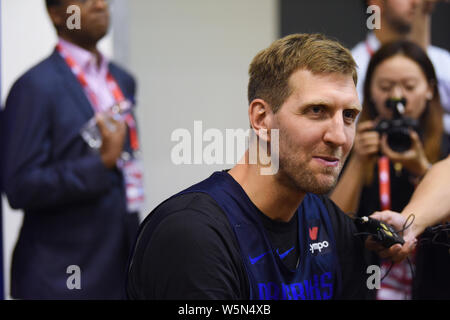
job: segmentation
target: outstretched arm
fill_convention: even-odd
[[[432,226],[450,218],[450,156],[443,160],[437,163],[430,169],[416,189],[409,203],[404,209],[401,214],[391,211],[375,212],[371,217],[392,225],[398,230],[401,230],[412,221],[409,215],[414,214],[414,220],[410,226],[404,231],[403,237],[406,242],[403,246],[397,244],[387,249],[381,248],[380,245],[372,244],[366,245],[369,249],[381,252],[380,256],[390,258],[395,261],[400,261],[404,259],[411,253],[415,246],[417,237],[428,227]]]
[[[418,236],[428,227],[437,224],[442,221],[450,218],[450,156],[445,159],[435,164],[431,168],[417,187],[410,201],[402,212],[402,216],[407,217],[411,214],[415,214],[415,220],[412,226],[413,236]]]

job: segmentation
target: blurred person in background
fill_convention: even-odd
[[[436,3],[439,2],[449,2],[440,0],[363,0],[365,11],[368,6],[375,5],[380,8],[380,28],[372,31],[368,33],[366,39],[357,44],[352,50],[352,54],[358,66],[358,84],[357,88],[360,99],[364,100],[363,86],[368,64],[372,55],[383,45],[396,40],[410,40],[421,46],[426,51],[429,58],[433,63],[438,81],[438,88],[442,105],[444,109],[444,130],[450,135],[450,54],[447,50],[431,45],[431,16]],[[449,30],[441,30],[445,33]]]
[[[110,21],[108,0],[46,0],[49,15],[58,35],[57,47],[50,56],[29,70],[15,82],[7,99],[2,128],[4,139],[3,155],[4,164],[2,169],[5,193],[12,208],[24,210],[23,224],[13,253],[11,271],[11,297],[22,299],[123,299],[127,259],[139,225],[137,193],[141,190],[130,190],[140,184],[142,177],[131,155],[137,148],[137,134],[133,113],[113,119],[111,107],[125,106],[125,102],[135,100],[135,82],[132,76],[106,58],[97,48],[97,42],[106,35]],[[81,137],[82,128],[93,118],[101,137],[101,146],[94,148]],[[76,5],[79,9],[81,28],[70,29],[66,24],[68,5]]]
[[[367,216],[376,211],[386,209],[401,212],[408,203],[416,185],[425,174],[431,165],[448,154],[447,138],[442,125],[442,109],[437,88],[438,83],[432,63],[420,46],[408,41],[398,41],[387,44],[374,54],[368,67],[364,90],[363,110],[357,128],[354,147],[338,183],[331,196],[338,206],[346,213],[354,213],[358,216]],[[395,266],[383,283],[378,295],[378,299],[403,299],[411,297],[412,277],[409,266],[404,262]],[[394,115],[401,113],[397,118],[410,124],[415,122],[417,126],[413,129],[404,123],[404,133],[409,139],[409,145],[393,139],[394,133],[381,130],[380,123],[387,120],[392,122]],[[379,187],[389,184],[390,192],[386,193]],[[402,106],[397,103],[393,110],[392,101],[401,102]],[[383,163],[388,165],[383,172]],[[376,264],[378,259],[373,259]],[[386,183],[386,175],[389,179]]]

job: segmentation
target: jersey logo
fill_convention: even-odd
[[[319,227],[315,226],[311,228],[309,228],[309,232],[310,240],[317,240],[318,228]]]
[[[250,262],[252,265],[259,261],[261,259],[268,253],[271,251],[268,251],[258,256],[253,258],[250,255],[249,258]],[[276,249],[276,252],[279,256],[282,261],[295,247],[294,245],[293,247],[284,252],[280,254],[278,249]]]
[[[310,244],[310,250],[313,255],[318,254],[315,252],[316,250],[320,253],[321,253],[323,248],[328,248],[329,244],[328,241],[324,241],[322,242],[318,242]]]
[[[308,221],[309,251],[313,256],[322,255],[331,252],[332,248],[330,244],[330,240],[326,231],[326,229],[322,228],[322,224],[320,220],[315,219]]]
[[[250,261],[252,265],[254,264],[264,257],[268,252],[266,252],[262,254],[254,258],[253,258],[249,256]]]
[[[278,248],[276,251],[282,261],[295,247],[293,247],[289,249],[288,250],[281,254],[279,253]]]

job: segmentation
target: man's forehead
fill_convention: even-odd
[[[301,68],[293,72],[292,73],[289,78],[289,82],[293,84],[297,84],[301,83],[306,80],[314,82],[351,82],[356,89],[356,85],[353,79],[353,75],[351,73],[331,72],[315,72],[305,68]],[[306,84],[309,82],[305,82]]]
[[[306,69],[299,69],[292,74],[289,79],[289,85],[291,89],[291,94],[296,98],[301,100],[306,103],[314,103],[326,105],[334,105],[336,102],[343,103],[350,107],[361,110],[361,106],[353,79],[352,74],[334,73],[314,73]]]

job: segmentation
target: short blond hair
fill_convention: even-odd
[[[262,99],[268,103],[274,112],[277,112],[280,107],[293,91],[289,84],[289,78],[292,73],[300,69],[305,69],[310,71],[314,74],[339,73],[351,75],[356,87],[357,79],[356,64],[349,50],[342,46],[339,42],[329,39],[323,35],[319,34],[292,34],[275,41],[267,48],[261,51],[255,56],[250,65],[249,72],[248,97],[249,103],[255,99]]]

